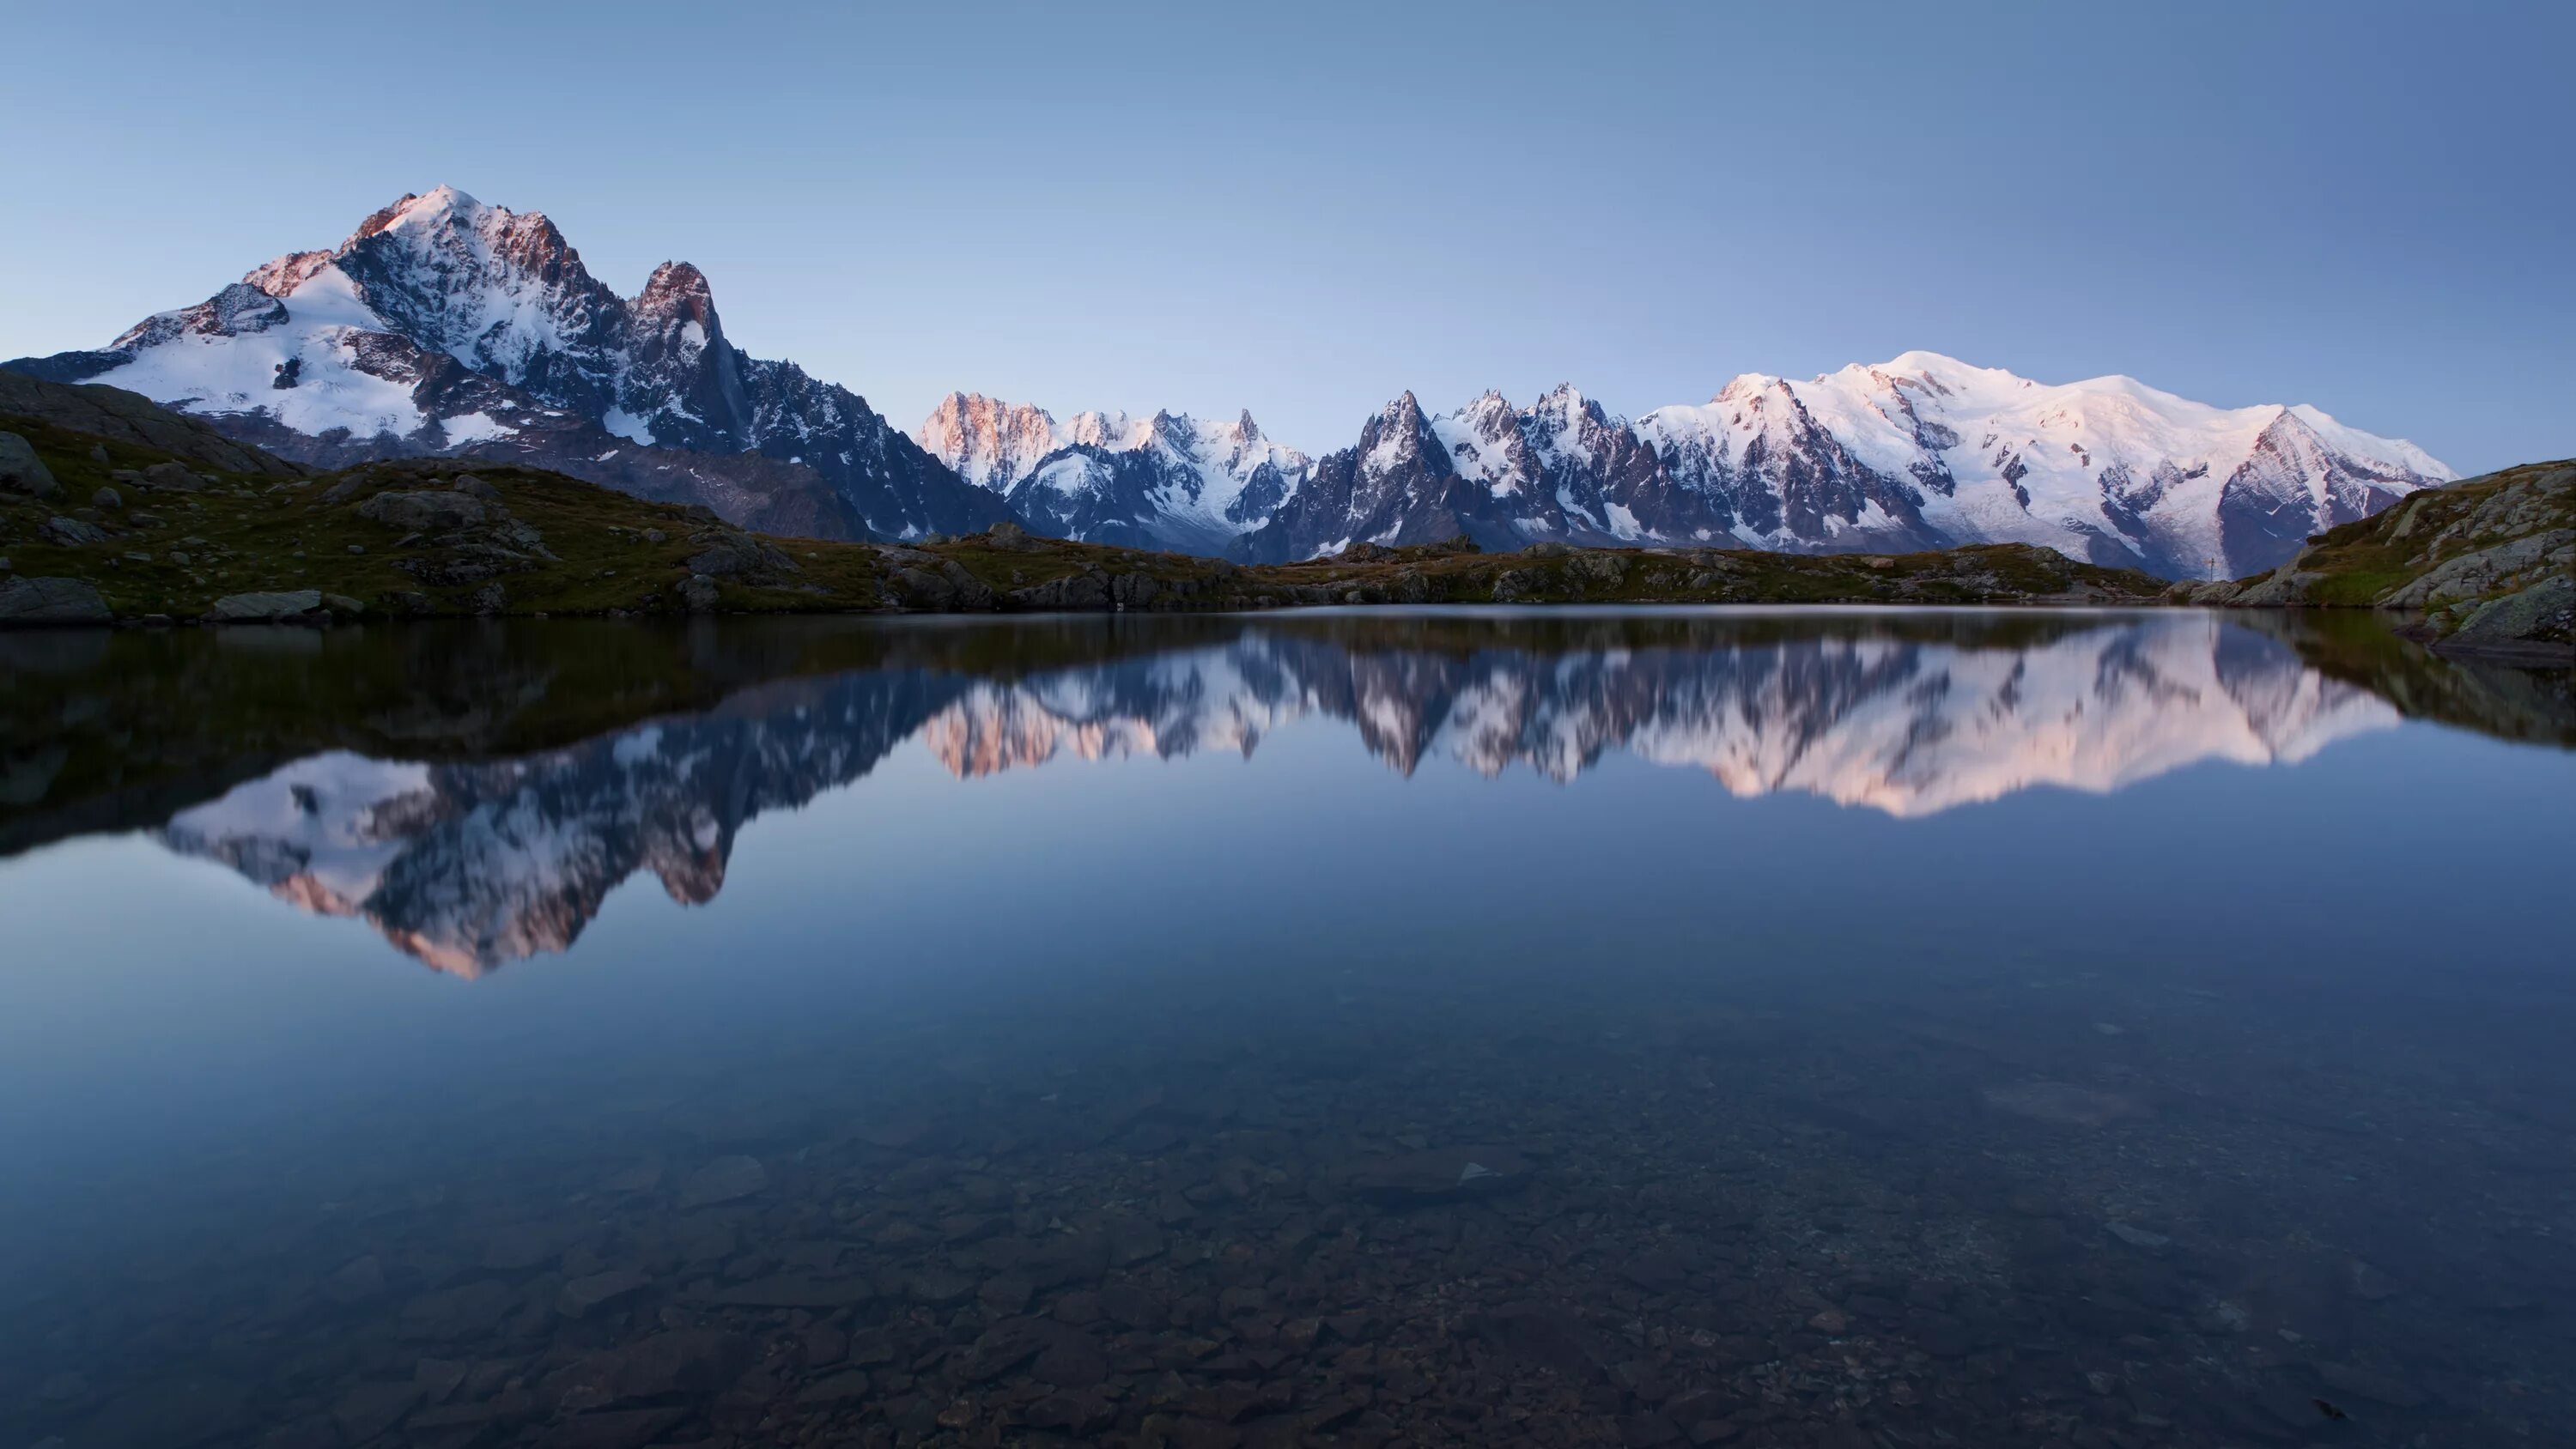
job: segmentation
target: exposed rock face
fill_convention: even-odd
[[[1706,405],[1662,408],[1630,422],[1565,386],[1521,410],[1491,392],[1449,415],[1429,419],[1407,393],[1368,422],[1356,447],[1318,460],[1310,485],[1232,547],[1246,561],[1290,561],[1366,542],[1409,545],[1464,532],[1490,550],[1536,542],[1713,544],[1811,552],[1907,551],[1975,543],[2033,543],[2091,562],[2180,578],[2249,572],[2284,560],[2307,534],[2371,514],[2453,474],[2410,444],[2370,437],[2308,407],[2208,408],[2117,376],[2052,387],[1920,351],[1800,382],[1751,374],[1732,380]]]
[[[59,485],[52,473],[27,439],[15,433],[0,431],[0,489],[17,492],[40,498],[49,497],[59,491]]]
[[[2390,514],[2330,530],[2265,576],[2193,590],[2189,602],[2256,607],[2363,605],[2423,614],[2436,649],[2556,661],[2576,652],[2576,463],[2551,463],[2508,470],[2418,494]]]
[[[0,414],[31,417],[71,430],[160,450],[201,467],[282,477],[298,476],[301,470],[285,460],[234,440],[208,423],[180,415],[135,392],[103,385],[69,385],[18,369],[0,366]]]
[[[1312,465],[1304,455],[1264,437],[1248,411],[1229,424],[1158,411],[1149,420],[1087,411],[1061,424],[1044,410],[968,394],[950,394],[914,433],[919,444],[977,484],[1003,494],[1015,511],[1043,534],[1114,545],[1209,554],[1221,553],[1245,532],[1261,526],[1302,484]]]
[[[631,300],[595,280],[552,222],[443,189],[404,198],[368,217],[337,249],[281,256],[196,306],[146,319],[103,350],[16,361],[15,370],[58,381],[104,380],[208,419],[228,433],[305,462],[332,465],[419,454],[468,453],[552,468],[653,497],[700,501],[742,524],[829,538],[971,530],[1008,516],[998,497],[964,484],[845,389],[814,381],[792,364],[750,358],[726,339],[704,275],[685,263],[664,263]]]
[[[102,623],[110,621],[112,613],[94,587],[83,581],[54,576],[0,580],[0,625]]]
[[[219,620],[230,622],[268,622],[314,614],[323,608],[322,595],[316,589],[284,591],[254,591],[225,596],[216,600],[211,607],[210,615]]]

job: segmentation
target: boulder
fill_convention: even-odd
[[[747,533],[728,530],[687,561],[692,573],[712,578],[737,577],[796,571],[797,565],[784,553]]]
[[[271,621],[296,617],[314,612],[322,607],[322,595],[317,589],[285,591],[255,591],[225,596],[216,600],[210,611],[211,617],[224,622],[248,622]]]
[[[400,490],[377,493],[357,508],[360,517],[403,532],[448,531],[482,524],[490,514],[484,502],[474,496],[447,491]]]
[[[81,520],[57,516],[47,520],[40,530],[51,541],[63,547],[79,547],[87,544],[105,542],[109,536],[96,526]]]
[[[56,577],[14,578],[0,583],[0,625],[27,624],[101,623],[109,621],[112,615],[94,587],[83,580]]]
[[[0,489],[40,497],[49,497],[59,491],[59,484],[29,441],[20,434],[0,431]]]
[[[2436,644],[2437,651],[2448,653],[2531,654],[2536,658],[2565,655],[2576,636],[2576,579],[2562,575],[2480,604],[2452,634]]]
[[[197,492],[204,486],[204,479],[183,464],[172,460],[150,465],[141,471],[140,479],[145,485],[158,490],[182,492]]]
[[[1015,522],[1006,520],[993,525],[986,531],[985,540],[987,546],[996,550],[1027,552],[1040,550],[1045,546],[1029,536],[1023,527]]]

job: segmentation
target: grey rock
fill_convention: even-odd
[[[17,433],[0,431],[0,489],[40,497],[50,497],[59,491],[59,484],[29,441]]]
[[[2483,602],[2438,647],[2445,652],[2508,652],[2527,647],[2554,645],[2562,651],[2576,631],[2576,577],[2560,573],[2528,588]]]
[[[1032,538],[1019,524],[1006,520],[994,524],[985,532],[985,546],[1002,551],[1031,552],[1044,550],[1045,545]]]
[[[204,479],[181,463],[173,461],[165,461],[151,465],[142,470],[140,477],[142,482],[153,489],[189,493],[200,491],[204,485]]]
[[[713,579],[702,575],[693,575],[678,586],[677,591],[684,606],[693,612],[703,613],[714,611],[719,600],[719,588]]]
[[[484,502],[473,496],[448,491],[396,490],[375,494],[357,507],[362,518],[402,531],[449,531],[483,524],[491,515]]]
[[[115,511],[123,509],[124,503],[122,495],[112,487],[101,487],[93,493],[91,502],[93,507],[103,510]]]
[[[754,576],[797,571],[797,565],[783,552],[746,533],[728,531],[687,561],[692,573],[713,578]]]
[[[276,620],[310,613],[322,608],[322,595],[317,589],[285,591],[256,591],[224,596],[215,601],[210,612],[216,619],[233,622]]]
[[[82,520],[57,516],[48,519],[40,531],[56,544],[65,547],[78,547],[107,541],[108,535],[98,527]]]
[[[13,578],[0,583],[0,625],[108,622],[113,616],[95,588],[85,581],[59,577]]]

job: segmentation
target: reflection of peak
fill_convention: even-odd
[[[721,890],[735,837],[752,818],[859,779],[902,742],[915,738],[957,777],[980,777],[1057,761],[1253,752],[1263,739],[1301,718],[1345,722],[1368,751],[1405,775],[1445,758],[1489,777],[1520,766],[1569,782],[1612,752],[1707,773],[1736,795],[1803,793],[1908,818],[2044,786],[2105,793],[2199,761],[2296,762],[2341,736],[2393,723],[2395,711],[2368,691],[2318,675],[2281,642],[2207,615],[2099,619],[2010,641],[1976,633],[1905,638],[1863,627],[1789,633],[1708,621],[1604,624],[1536,646],[1497,630],[1471,633],[1472,647],[1435,647],[1400,633],[1348,636],[1293,624],[1251,623],[1199,643],[980,677],[888,668],[758,687],[705,714],[664,719],[562,749],[512,759],[426,766],[329,753],[297,762],[171,819],[162,836],[173,849],[221,861],[306,911],[360,917],[428,965],[467,976],[528,955],[568,949],[620,881],[650,871],[680,903],[706,904]]]
[[[795,805],[864,774],[943,703],[956,686],[906,672],[861,674],[753,690],[716,712],[652,723],[576,746],[513,760],[441,765],[395,764],[337,753],[304,760],[174,817],[162,835],[171,848],[223,861],[306,910],[363,917],[396,945],[437,969],[471,977],[510,960],[568,949],[618,884],[639,870],[653,872],[676,902],[704,905],[719,892],[739,826],[764,810]]]

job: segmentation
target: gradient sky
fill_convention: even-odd
[[[1051,407],[1254,413],[1273,436],[1321,452],[1402,388],[1443,410],[1491,386],[1519,401],[1568,379],[1622,414],[1706,398],[1738,371],[1807,375],[1923,347],[2052,382],[2117,371],[2210,403],[2312,402],[2358,428],[2413,439],[2464,472],[2576,453],[2576,120],[2565,85],[2576,7],[2565,4],[1391,6],[1310,2],[1276,6],[344,6],[312,11],[214,3],[12,6],[13,74],[0,96],[0,357],[100,345],[146,314],[195,302],[277,252],[336,244],[372,208],[440,183],[555,219],[602,280],[628,294],[666,257],[700,264],[735,343],[854,387],[907,429],[952,387]]]

